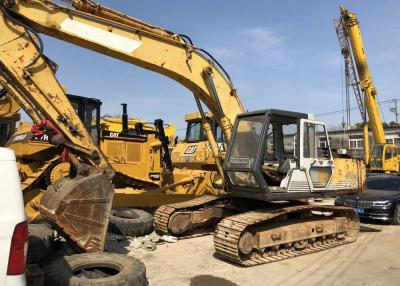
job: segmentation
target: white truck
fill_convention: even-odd
[[[25,270],[25,265],[27,249],[27,245],[28,229],[27,220],[24,209],[24,205],[19,176],[17,168],[15,155],[13,151],[7,148],[0,148],[0,286],[13,285],[11,286],[26,285]]]

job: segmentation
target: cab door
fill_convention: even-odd
[[[311,191],[325,191],[333,175],[333,158],[330,149],[328,137],[325,124],[322,122],[312,120],[300,119],[300,169],[305,172]]]
[[[383,165],[383,170],[386,172],[398,172],[399,170],[399,165],[398,158],[397,149],[396,145],[390,144],[386,144],[385,143],[383,152],[384,156]]]

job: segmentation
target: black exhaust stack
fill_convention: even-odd
[[[128,131],[128,119],[127,108],[127,104],[125,103],[120,104],[123,106],[122,121],[122,133],[127,133]]]
[[[169,139],[165,134],[164,126],[163,121],[162,119],[156,119],[154,125],[157,131],[159,140],[160,140],[162,145],[163,151],[163,156],[162,158],[165,164],[167,169],[171,172],[172,172],[174,168],[173,165],[169,148]]]

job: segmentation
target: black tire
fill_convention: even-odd
[[[152,214],[142,210],[130,208],[122,208],[120,209],[114,209],[111,211],[109,223],[109,231],[113,233],[118,235],[131,236],[136,236],[134,237],[143,236],[149,234],[153,231],[153,218]]]
[[[400,225],[400,203],[397,203],[395,207],[393,221],[392,219],[392,224],[396,225]]]
[[[128,285],[139,286],[148,285],[145,266],[140,260],[124,255],[112,253],[84,253],[60,258],[54,261],[45,268],[45,285],[64,286],[94,286],[105,286]]]
[[[27,264],[35,264],[41,262],[52,254],[54,250],[54,232],[50,225],[45,222],[38,223],[28,224],[28,243],[27,260]]]

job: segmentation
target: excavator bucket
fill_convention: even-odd
[[[86,176],[78,175],[74,179],[64,178],[59,180],[55,184],[48,187],[41,200],[39,207],[39,212],[50,221],[55,228],[76,248],[81,251],[90,252],[103,252],[113,196],[113,191],[114,187],[110,180],[102,173],[94,172],[96,173],[90,173]]]

